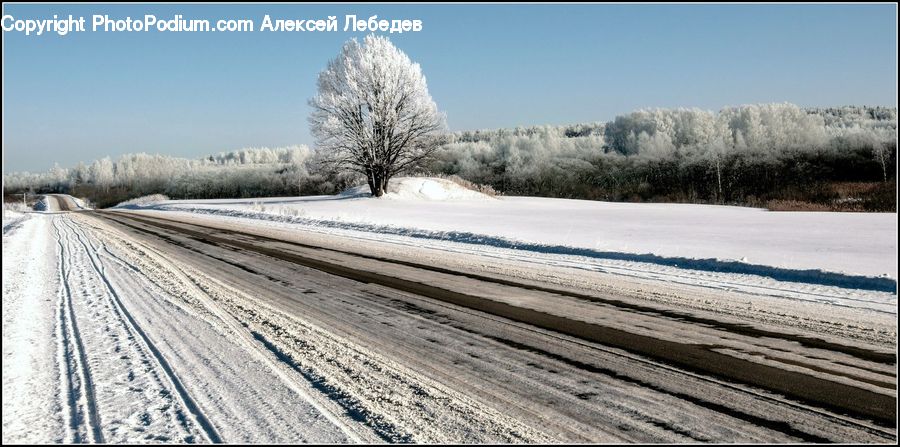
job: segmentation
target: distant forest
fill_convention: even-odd
[[[857,106],[805,109],[786,103],[728,107],[716,113],[698,109],[646,109],[619,116],[611,122],[448,133],[444,143],[427,163],[409,174],[455,175],[471,182],[490,186],[500,194],[619,201],[674,202],[746,205],[785,210],[896,211],[897,108]],[[285,148],[251,148],[195,159],[132,153],[114,160],[106,158],[68,168],[57,167],[41,173],[10,173],[4,175],[5,194],[62,192],[89,199],[102,208],[137,196],[158,193],[181,199],[283,196],[334,193],[365,181],[354,175],[333,170],[320,154],[303,145]]]

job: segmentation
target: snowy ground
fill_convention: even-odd
[[[703,205],[615,203],[559,199],[484,196],[441,179],[394,179],[390,193],[380,200],[367,197],[363,187],[335,196],[251,199],[162,201],[127,207],[164,215],[204,215],[257,227],[295,229],[463,253],[472,253],[539,264],[563,266],[685,284],[857,306],[864,302],[887,312],[896,312],[897,240],[897,214],[772,212],[759,209]]]
[[[192,309],[187,303],[204,299],[202,293],[171,277],[172,271],[166,272],[167,282],[153,275],[165,261],[122,239],[87,231],[66,213],[28,213],[3,232],[3,443],[71,443],[94,442],[125,443],[168,442],[345,442],[358,438],[343,422],[306,396],[308,385],[286,376],[277,362],[236,334],[233,324],[210,308]],[[59,209],[51,199],[49,209]]]
[[[232,200],[240,209],[194,207],[184,211],[176,201],[149,211],[66,213],[79,205],[51,198],[45,201],[48,212],[4,215],[3,248],[3,443],[81,442],[487,442],[752,442],[838,440],[875,443],[896,436],[896,429],[869,427],[868,422],[838,422],[827,412],[782,403],[773,395],[711,381],[609,348],[567,338],[363,280],[345,278],[272,256],[273,252],[303,254],[345,268],[370,269],[391,278],[481,294],[512,304],[685,346],[716,346],[716,352],[843,385],[895,399],[896,360],[884,359],[896,350],[896,294],[711,271],[553,251],[537,245],[520,249],[492,243],[423,237],[408,229],[379,231],[344,220],[297,221],[289,209]],[[338,202],[373,207],[392,202],[425,209],[503,201],[435,187],[420,187],[381,201],[351,197],[302,199],[314,203]],[[245,242],[252,240],[224,230],[251,231],[270,238],[249,250],[140,222],[150,215],[221,227],[209,234]],[[528,284],[594,292],[613,301],[604,305],[532,288]],[[471,272],[524,283],[520,287],[478,279]],[[449,274],[381,260],[398,260],[458,272]],[[748,329],[768,331],[769,336],[745,335]],[[812,337],[831,348],[807,346]],[[278,242],[292,240],[325,250]]]

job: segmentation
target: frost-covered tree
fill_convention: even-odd
[[[338,166],[359,172],[366,177],[373,196],[383,195],[392,176],[400,172],[414,167],[435,150],[439,142],[439,134],[444,128],[444,119],[430,95],[419,64],[412,62],[407,55],[393,45],[386,37],[370,35],[361,44],[355,39],[346,42],[340,54],[318,75],[318,94],[308,102],[313,109],[309,119],[312,134],[316,139],[319,149],[325,151]]]
[[[104,189],[107,192],[114,179],[114,165],[112,161],[109,157],[105,157],[94,161],[89,168],[90,177],[95,184]]]

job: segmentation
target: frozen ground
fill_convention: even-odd
[[[333,443],[359,439],[342,421],[307,396],[309,386],[285,375],[278,361],[235,333],[235,324],[211,307],[191,308],[189,304],[209,298],[166,272],[167,279],[161,280],[158,272],[165,261],[120,238],[88,231],[67,213],[27,213],[3,232],[3,443],[28,443],[267,442],[292,442]],[[47,201],[49,209],[59,210],[52,198]]]
[[[363,186],[335,196],[251,199],[160,201],[127,208],[176,214],[203,214],[231,220],[247,220],[247,225],[289,228],[461,252],[475,252],[551,265],[562,265],[727,289],[754,290],[759,293],[811,294],[815,296],[885,301],[895,310],[897,259],[897,214],[882,213],[838,213],[776,212],[740,207],[674,204],[642,204],[520,197],[487,197],[440,179],[405,178],[395,179],[390,193],[380,200],[367,197]]]
[[[885,401],[896,401],[896,302],[894,294],[797,283],[770,293],[752,276],[724,291],[725,277],[687,276],[675,267],[627,276],[628,261],[602,268],[590,257],[303,223],[258,217],[283,217],[251,203],[248,217],[182,211],[66,212],[80,208],[75,202],[51,197],[45,202],[50,212],[12,215],[16,222],[3,231],[3,443],[119,442],[430,442],[434,443],[595,442],[824,442],[879,442],[896,437],[896,428],[783,401],[783,397],[752,387],[729,385],[652,360],[657,344],[765,370],[749,379],[835,402],[890,417]],[[612,347],[550,332],[523,320],[508,320],[441,301],[443,291],[455,290],[518,309],[507,317],[544,315],[594,327],[593,335],[612,334]],[[439,196],[442,203],[491,202],[489,198],[452,199],[420,190],[416,199],[386,199],[415,205]],[[181,224],[148,217],[181,218]],[[577,297],[589,290],[597,301]],[[614,333],[637,342],[620,343]]]

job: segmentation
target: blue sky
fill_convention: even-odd
[[[423,32],[390,35],[393,42],[421,65],[436,103],[447,114],[450,130],[457,130],[600,121],[643,107],[696,107],[715,110],[727,105],[788,101],[804,106],[859,104],[896,106],[896,8],[892,5],[81,5],[4,5],[3,13],[22,19],[72,15],[108,14],[114,18],[154,14],[163,19],[180,13],[188,18],[251,18],[259,25],[263,17],[307,19],[338,15],[338,32],[166,33],[78,33],[27,37],[17,32],[3,32],[3,172],[46,170],[56,162],[65,167],[102,157],[142,151],[192,157],[247,147],[313,144],[307,125],[307,99],[314,95],[316,76],[346,39],[365,35],[343,30],[343,15],[423,20]]]

